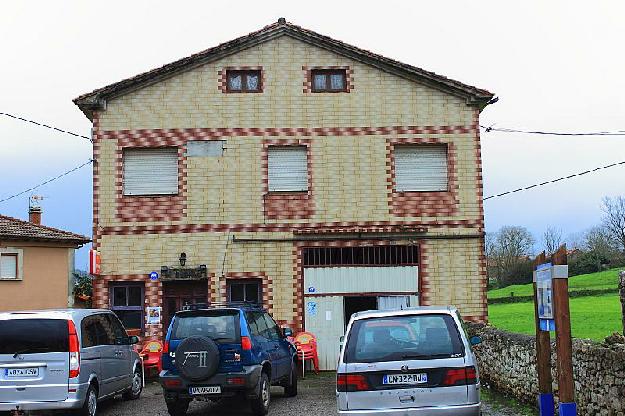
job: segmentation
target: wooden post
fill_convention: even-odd
[[[551,364],[551,354],[550,333],[547,331],[541,331],[540,327],[537,297],[537,286],[536,281],[533,282],[534,298],[535,325],[536,331],[536,368],[538,376],[539,397],[538,397],[540,416],[554,416],[554,403],[552,387]],[[546,263],[546,257],[544,251],[534,259],[534,270],[541,264]]]
[[[619,290],[621,307],[622,319],[623,331],[623,335],[625,335],[625,271],[620,271],[619,274]]]
[[[568,278],[556,278],[553,279],[553,292],[554,314],[556,330],[556,341],[559,396],[560,406],[559,414],[562,416],[572,416],[576,415],[576,406],[574,402],[574,390],[572,356],[572,344],[569,301],[568,288]],[[566,246],[562,245],[552,257],[552,265],[567,265],[567,257]]]

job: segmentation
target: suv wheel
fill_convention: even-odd
[[[80,416],[96,416],[98,408],[98,393],[96,388],[92,384],[88,389],[86,394],[85,399],[83,406],[77,413]]]
[[[142,371],[138,368],[133,372],[132,383],[130,389],[123,393],[122,398],[125,400],[135,400],[139,398],[142,392],[143,386]]]
[[[266,373],[263,372],[259,381],[259,393],[257,398],[251,400],[251,405],[252,411],[255,416],[262,416],[267,415],[271,398],[270,387],[269,379]]]
[[[284,392],[286,397],[293,397],[297,396],[298,373],[296,367],[295,363],[293,363],[290,378],[287,383],[284,387]]]
[[[169,415],[174,416],[183,416],[187,413],[189,405],[189,401],[179,399],[171,402],[166,402],[167,407]]]

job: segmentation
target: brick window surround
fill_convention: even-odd
[[[335,93],[347,93],[351,92],[354,88],[354,81],[353,70],[348,66],[301,66],[304,73],[303,89],[303,93],[307,94],[310,93],[314,94]],[[346,74],[345,83],[346,81],[345,89],[338,91],[321,91],[317,92],[313,90],[312,79],[312,70],[344,70]]]
[[[230,67],[225,67],[218,71],[218,88],[222,93],[233,94],[258,93],[263,93],[265,84],[265,72],[262,66],[228,66]],[[228,90],[227,73],[229,71],[260,71],[259,85],[259,89],[254,91],[238,90]]]
[[[263,145],[261,158],[262,168],[264,217],[268,219],[307,219],[312,217],[314,213],[313,189],[312,176],[312,158],[310,146],[311,142],[309,139],[273,139],[263,141]],[[271,146],[281,147],[286,146],[293,146],[306,147],[307,151],[307,163],[308,185],[307,191],[299,191],[289,192],[281,191],[269,192],[268,173],[268,151]]]
[[[261,298],[263,307],[271,314],[273,311],[273,299],[272,278],[264,272],[226,272],[225,277],[219,278],[219,292],[222,303],[228,300],[228,282],[235,280],[241,280],[260,281]]]
[[[457,214],[459,202],[458,195],[458,182],[456,169],[457,153],[455,144],[451,141],[434,138],[397,138],[387,140],[386,147],[387,152],[386,159],[387,187],[390,203],[390,214],[399,217],[425,217],[452,216]],[[448,191],[395,191],[395,164],[394,153],[396,146],[409,145],[434,145],[447,145]]]

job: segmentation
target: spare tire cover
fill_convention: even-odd
[[[175,354],[175,363],[181,375],[186,378],[193,381],[198,381],[206,379],[215,374],[219,366],[220,356],[218,347],[212,339],[200,336],[193,336],[183,340],[176,349]]]

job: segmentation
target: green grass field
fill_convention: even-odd
[[[618,268],[601,272],[576,276],[569,278],[569,290],[593,290],[608,289],[612,288],[616,289],[618,286],[618,272],[623,268]],[[490,290],[488,293],[488,298],[491,299],[506,297],[510,296],[511,292],[514,292],[514,296],[533,296],[533,291],[532,284],[526,284],[524,285],[514,285],[499,289]]]
[[[606,295],[570,298],[572,336],[576,338],[589,338],[600,342],[607,336],[615,332],[623,331],[621,320],[621,308],[618,294],[610,294]],[[489,321],[495,327],[513,332],[528,334],[535,334],[533,302],[521,303],[499,304],[489,305]]]

